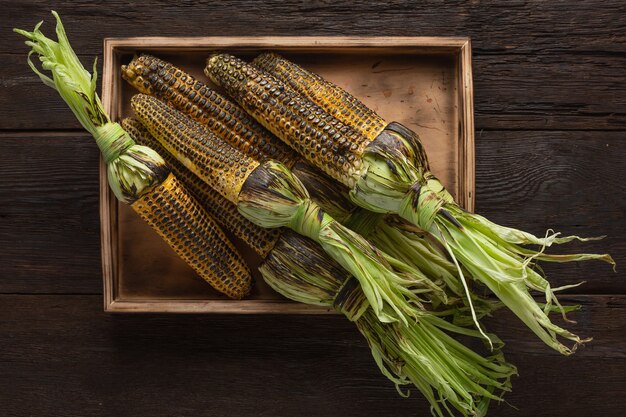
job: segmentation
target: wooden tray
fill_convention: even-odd
[[[274,50],[345,88],[390,121],[397,121],[418,132],[424,141],[434,171],[463,207],[473,210],[474,192],[474,142],[471,58],[470,41],[466,38],[405,37],[399,38],[310,37],[224,38],[218,37],[182,38],[143,37],[105,39],[102,100],[106,110],[115,121],[132,114],[128,103],[135,91],[120,76],[120,65],[129,62],[135,52],[147,52],[172,62],[206,82],[202,72],[208,52],[224,50],[250,60],[259,51]],[[118,203],[108,187],[105,166],[101,161],[100,177],[101,215],[101,231],[105,310],[113,312],[290,313],[324,313],[325,309],[292,302],[273,292],[257,274],[254,291],[247,300],[232,301],[214,291],[201,279],[127,206]],[[260,261],[251,250],[239,242],[238,246],[255,272]]]

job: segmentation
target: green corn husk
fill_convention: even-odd
[[[434,285],[418,271],[413,271],[409,266],[390,257],[369,244],[364,238],[341,225],[312,201],[302,183],[282,164],[274,161],[267,161],[249,176],[239,195],[238,209],[244,216],[260,226],[270,228],[286,226],[320,244],[329,256],[358,278],[369,301],[380,320],[386,322],[399,321],[406,324],[414,318],[418,309],[422,308],[423,299],[418,296],[432,291]]]
[[[444,289],[445,293],[433,292],[429,299],[433,308],[440,310],[443,315],[455,311],[455,323],[467,326],[473,325],[480,329],[479,319],[500,308],[502,304],[466,290],[456,267],[446,256],[445,248],[430,234],[398,217],[373,212],[354,206],[348,198],[348,189],[334,182],[327,176],[307,163],[298,162],[293,168],[294,173],[310,191],[311,197],[326,212],[350,229],[367,238],[378,248],[392,257],[409,265],[421,273],[438,288]]]
[[[406,326],[399,323],[381,323],[374,311],[370,307],[358,283],[343,268],[321,253],[315,242],[287,231],[259,269],[267,283],[276,291],[291,299],[301,302],[336,309],[353,322],[368,342],[374,359],[382,373],[395,384],[401,394],[406,396],[401,387],[415,386],[430,403],[433,415],[441,417],[446,415],[485,416],[490,400],[500,401],[503,394],[510,390],[510,377],[516,373],[515,367],[507,363],[499,350],[490,357],[483,357],[451,337],[449,333],[473,337],[483,337],[479,332],[458,327],[426,311],[420,312],[418,320],[409,322]],[[499,349],[503,343],[493,335],[489,335],[490,341]]]
[[[390,125],[368,147],[363,157],[364,165],[363,173],[351,193],[353,200],[362,206],[374,211],[396,213],[436,237],[446,249],[462,275],[459,263],[471,274],[472,278],[484,284],[542,340],[549,346],[565,355],[573,353],[576,347],[592,339],[582,339],[571,332],[552,323],[547,315],[555,305],[565,318],[565,311],[560,305],[549,283],[536,268],[536,261],[562,262],[588,260],[600,260],[616,265],[608,254],[589,254],[551,255],[544,253],[544,249],[554,244],[566,243],[574,239],[584,241],[588,240],[576,236],[560,237],[558,233],[547,233],[543,239],[516,229],[499,226],[476,214],[470,213],[460,208],[438,180],[429,170],[425,152],[416,134],[396,123]],[[531,297],[530,290],[541,291],[545,296],[545,304],[541,306]],[[574,342],[573,346],[569,347],[560,342],[558,336]],[[539,250],[525,248],[520,245],[539,245]]]
[[[431,234],[415,226],[396,216],[388,216],[367,236],[373,243],[391,256],[411,265],[418,265],[425,275],[436,282],[447,291],[446,305],[441,305],[438,310],[443,314],[448,314],[450,310],[455,311],[454,322],[459,325],[466,326],[473,325],[480,330],[479,320],[504,306],[500,301],[491,299],[486,294],[480,295],[480,289],[476,285],[470,289],[466,280],[471,278],[471,273],[465,269],[461,270],[447,258],[447,252]]]
[[[28,63],[31,68],[46,85],[56,90],[67,104],[81,124],[95,139],[107,164],[107,170],[109,185],[118,199],[129,204],[136,200],[147,190],[162,182],[166,177],[169,171],[164,161],[158,154],[148,147],[136,145],[118,123],[112,123],[104,110],[96,91],[97,72],[95,60],[91,76],[83,67],[70,44],[58,14],[51,11],[57,22],[56,31],[58,42],[48,39],[39,29],[43,22],[39,22],[32,32],[19,29],[13,30],[29,39],[26,44],[32,48],[28,55]],[[52,78],[39,71],[31,59],[32,54],[39,56],[43,69],[52,72]]]
[[[280,86],[274,83],[275,88],[290,89],[292,101],[300,94],[330,112],[338,121],[355,130],[370,141],[364,149],[353,154],[360,171],[349,182],[354,184],[351,195],[356,203],[370,210],[382,213],[397,213],[408,221],[435,236],[449,254],[469,299],[470,293],[466,280],[470,278],[485,285],[548,345],[565,354],[571,353],[583,340],[570,332],[552,324],[546,313],[556,309],[565,314],[548,282],[540,273],[536,261],[564,262],[597,259],[614,264],[610,256],[592,254],[546,255],[543,250],[552,244],[564,243],[573,239],[586,240],[573,236],[559,239],[558,234],[548,233],[543,239],[515,229],[501,227],[477,215],[465,212],[457,205],[430,171],[426,154],[417,134],[396,123],[388,124],[378,115],[341,88],[271,52],[258,57],[254,63],[280,79],[284,84]],[[542,307],[532,299],[528,290],[536,290],[545,293],[546,302]],[[557,335],[576,342],[571,349],[558,342]],[[540,245],[540,250],[525,248],[519,245]],[[474,320],[479,313],[480,305],[474,310],[470,304]],[[331,122],[321,111],[316,116]],[[389,251],[391,255],[402,258],[397,252]]]

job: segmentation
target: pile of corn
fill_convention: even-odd
[[[20,31],[51,77],[41,72],[29,58],[29,63],[45,84],[56,89],[99,145],[108,168],[109,184],[120,201],[127,203],[208,283],[231,298],[240,299],[249,293],[252,283],[249,269],[223,230],[230,231],[264,259],[259,269],[266,282],[278,292],[295,301],[332,308],[345,315],[366,338],[380,371],[398,387],[414,386],[427,398],[434,415],[485,415],[490,401],[501,401],[503,394],[511,389],[510,378],[517,370],[504,359],[501,340],[486,331],[481,319],[503,305],[515,313],[545,344],[567,355],[586,340],[553,323],[547,315],[554,310],[565,313],[536,262],[598,259],[613,263],[608,254],[547,255],[544,250],[548,246],[580,238],[551,235],[541,238],[518,230],[499,226],[461,209],[431,171],[418,134],[395,122],[389,123],[343,89],[276,54],[264,52],[249,63],[223,53],[207,57],[205,73],[210,81],[197,79],[157,57],[142,54],[121,68],[122,77],[140,92],[130,100],[135,117],[116,123],[104,112],[95,90],[96,75],[86,71],[72,50],[56,13],[58,42],[46,38],[37,26],[33,32]],[[460,342],[459,335],[482,339],[490,353],[482,355]],[[532,298],[531,289],[546,294],[543,306]],[[562,338],[573,342],[572,346],[563,345]],[[539,244],[540,251],[527,247]]]

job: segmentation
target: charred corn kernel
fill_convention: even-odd
[[[286,230],[277,245],[260,266],[259,269],[264,279],[274,290],[290,299],[300,302],[334,308],[345,315],[352,321],[357,320],[369,307],[367,300],[357,280],[325,253],[317,243],[290,230]]]
[[[299,157],[292,149],[270,133],[239,106],[198,80],[173,65],[158,58],[148,55],[142,55],[135,58],[127,65],[122,65],[121,76],[142,93],[152,95],[167,102],[180,111],[190,116],[195,120],[205,125],[215,134],[236,148],[259,161],[270,159],[280,160],[290,168]]]
[[[162,146],[137,119],[126,118],[122,122],[122,126],[138,144],[150,147],[161,155],[176,176],[214,219],[223,227],[231,232],[253,249],[263,258],[272,250],[280,236],[280,231],[276,229],[265,229],[256,225],[242,216],[237,210],[236,206],[222,196],[203,181],[187,169]]]
[[[329,113],[343,123],[352,127],[361,134],[369,138],[373,139],[381,133],[387,123],[384,119],[366,106],[358,99],[336,85],[309,71],[273,52],[268,52],[258,56],[252,61],[253,65],[269,74],[273,75],[284,84],[323,108]]]
[[[258,162],[245,156],[239,151],[219,139],[205,126],[197,123],[176,110],[153,97],[142,94],[137,94],[131,100],[131,104],[137,118],[147,127],[150,132],[163,146],[166,150],[202,179],[209,182],[212,187],[231,202],[236,204],[242,187],[249,174],[259,166]]]
[[[352,188],[359,175],[362,162],[360,157],[370,141],[351,128],[345,125],[309,100],[294,93],[275,78],[232,56],[224,54],[216,54],[209,58],[204,72],[212,81],[221,86],[245,109],[267,128],[312,163],[321,168],[329,175]]]
[[[187,263],[204,279],[216,289],[232,298],[240,299],[249,293],[252,282],[250,272],[234,247],[217,224],[191,196],[172,173],[162,183],[143,195],[131,205],[134,211],[155,229],[158,233],[175,251]]]
[[[288,167],[303,166],[300,156],[286,144],[271,134],[244,110],[235,103],[213,91],[200,81],[171,64],[153,56],[142,55],[135,58],[126,66],[122,65],[122,77],[143,93],[152,95],[166,102],[198,122],[206,125],[212,132],[250,157],[260,162],[270,159],[278,160]],[[308,166],[307,173],[313,168]],[[322,176],[321,171],[315,175]]]

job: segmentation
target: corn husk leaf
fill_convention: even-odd
[[[548,282],[542,275],[536,263],[540,260],[558,262],[585,260],[601,260],[614,265],[612,258],[605,254],[548,255],[543,251],[551,245],[565,243],[574,240],[589,240],[573,236],[562,237],[550,232],[543,238],[515,229],[497,225],[480,216],[465,211],[459,207],[441,184],[428,169],[425,153],[415,133],[396,124],[391,124],[388,129],[373,142],[364,156],[366,169],[350,195],[358,204],[380,211],[397,213],[411,223],[427,231],[439,240],[449,254],[462,278],[464,270],[469,271],[471,278],[487,286],[503,304],[513,312],[545,343],[562,354],[569,355],[581,344],[588,341],[551,322],[547,314],[556,307],[565,316],[565,310],[560,304]],[[530,291],[539,291],[545,295],[545,304],[541,305],[534,300]],[[575,342],[570,348],[560,342],[559,337]],[[519,245],[540,245],[540,249],[533,249]],[[476,319],[478,315],[472,305],[472,316]]]
[[[67,104],[83,127],[95,138],[107,165],[108,180],[111,188],[118,199],[126,203],[132,203],[143,193],[164,180],[169,172],[162,158],[150,148],[136,145],[119,124],[111,122],[104,110],[96,91],[97,73],[95,60],[91,74],[85,69],[71,47],[59,15],[51,11],[56,20],[56,31],[58,42],[46,37],[39,29],[43,22],[38,23],[32,32],[19,29],[13,30],[29,39],[25,42],[31,49],[28,55],[28,65],[44,84],[56,90]],[[39,70],[32,59],[33,54],[39,58],[43,71],[49,72],[50,76]]]

